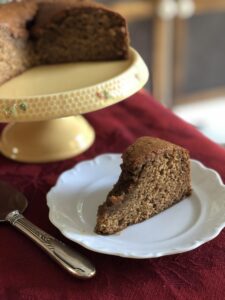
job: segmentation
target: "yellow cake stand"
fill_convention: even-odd
[[[14,160],[25,162],[48,162],[66,159],[82,153],[93,144],[95,137],[95,133],[93,129],[81,114],[98,110],[114,104],[130,96],[142,88],[147,81],[149,76],[148,69],[140,55],[132,48],[130,50],[130,56],[129,60],[108,62],[76,63],[36,67],[9,81],[0,87],[0,122],[10,123],[4,129],[1,136],[0,149],[3,155]]]

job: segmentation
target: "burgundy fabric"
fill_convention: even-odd
[[[61,162],[44,164],[27,164],[14,162],[0,156],[0,180],[6,180],[15,186],[25,194],[29,200],[29,207],[25,213],[26,217],[46,231],[66,242],[75,249],[88,256],[97,268],[97,274],[95,278],[86,281],[82,281],[72,277],[55,264],[51,259],[28,239],[5,223],[1,223],[0,236],[0,299],[14,300],[19,299],[39,299],[43,300],[52,299],[83,299],[92,300],[104,299],[108,300],[121,299],[155,299],[159,300],[184,299],[225,299],[225,236],[224,231],[215,239],[190,252],[160,258],[139,260],[124,258],[96,253],[85,249],[66,239],[62,235],[50,222],[48,218],[48,209],[46,203],[46,194],[55,183],[59,175],[64,171],[72,167],[78,162],[92,158],[99,154],[107,152],[121,152],[139,136],[148,135],[160,137],[181,145],[189,149],[192,157],[217,170],[225,181],[225,152],[223,148],[210,141],[191,126],[176,117],[145,92],[141,91],[127,100],[113,106],[100,111],[87,114],[86,117],[95,129],[97,134],[95,143],[90,149],[78,157]]]

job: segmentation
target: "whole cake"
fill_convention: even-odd
[[[105,202],[99,207],[97,215],[97,223],[95,229],[96,233],[103,234],[112,234],[121,230],[132,224],[138,223],[147,219],[163,211],[179,201],[186,196],[191,195],[190,170],[190,163],[189,154],[187,150],[181,147],[160,139],[151,137],[141,137],[133,144],[128,147],[122,156],[123,162],[121,166],[122,171],[117,183],[109,193]]]
[[[43,64],[51,64],[84,61],[95,61],[125,59],[128,57],[129,45],[127,24],[125,19],[121,15],[93,2],[85,0],[24,0],[1,5],[0,7],[0,84],[19,74],[30,67]]]

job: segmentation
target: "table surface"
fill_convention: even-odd
[[[194,128],[177,117],[142,90],[137,94],[118,104],[99,111],[87,114],[86,117],[96,130],[97,137],[95,142],[91,148],[80,156],[60,162],[44,164],[29,164],[14,162],[0,156],[0,180],[8,181],[25,194],[29,200],[29,206],[24,215],[35,224],[54,236],[60,239],[87,256],[95,264],[97,271],[97,276],[85,282],[72,277],[55,264],[49,257],[29,240],[6,223],[2,223],[1,228],[0,267],[0,299],[14,300],[19,299],[66,299],[111,299],[162,299],[166,300],[173,299],[225,299],[225,235],[223,231],[213,240],[192,251],[181,254],[152,259],[137,260],[101,254],[90,251],[64,238],[61,234],[50,222],[48,218],[48,208],[46,204],[46,194],[55,183],[59,175],[64,171],[71,168],[78,162],[89,159],[103,153],[121,152],[138,137],[146,135],[159,137],[181,145],[189,149],[191,157],[218,171],[225,181],[225,150],[205,137]]]

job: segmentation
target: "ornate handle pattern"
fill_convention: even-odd
[[[60,265],[66,270],[76,277],[83,278],[92,278],[95,274],[95,269],[93,265],[85,258],[81,255],[77,253],[73,250],[60,241],[56,239],[39,228],[26,219],[25,217],[16,210],[8,214],[6,220],[12,224],[15,227],[26,235],[44,250],[51,257]]]

